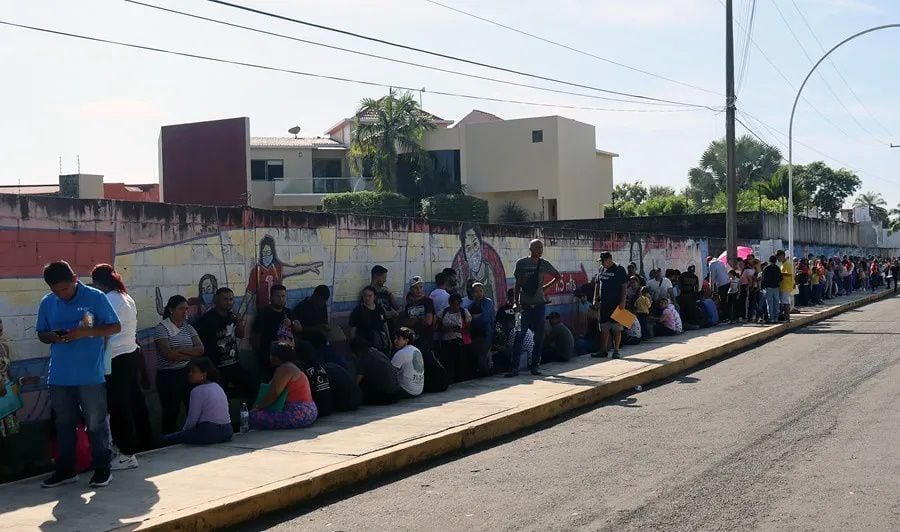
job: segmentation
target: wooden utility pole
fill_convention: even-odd
[[[727,200],[726,223],[726,253],[730,262],[737,260],[737,197],[735,158],[735,101],[734,76],[733,14],[732,0],[726,0],[726,152],[727,156],[726,169],[726,190]]]

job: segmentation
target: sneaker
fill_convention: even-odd
[[[124,470],[137,468],[139,464],[135,455],[129,455],[119,454],[114,456],[110,464],[110,470],[116,471],[119,470]]]
[[[41,483],[41,488],[52,488],[66,484],[74,483],[78,481],[78,475],[74,473],[69,474],[56,471],[48,478]]]
[[[519,373],[518,371],[510,371],[504,374],[505,379],[506,378],[518,377]]]
[[[613,351],[612,356],[611,358],[616,359],[622,358],[621,357],[620,353],[618,350],[614,350],[616,351]]]
[[[603,358],[607,355],[601,352],[594,352],[596,353],[591,353],[591,358]]]
[[[538,367],[532,367],[530,371],[531,375],[537,376],[542,375],[542,373]]]
[[[101,469],[96,469],[90,481],[90,487],[101,487],[106,486],[111,482],[112,476],[109,468],[105,468]]]

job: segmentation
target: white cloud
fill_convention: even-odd
[[[162,117],[162,113],[146,101],[138,100],[115,100],[103,100],[91,102],[82,105],[79,109],[79,113],[82,117],[89,118],[116,119],[154,119]]]

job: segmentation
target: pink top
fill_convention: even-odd
[[[286,387],[288,391],[286,399],[286,402],[313,402],[309,382],[305,374],[301,372],[295,379],[289,382]]]

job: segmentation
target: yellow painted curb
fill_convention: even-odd
[[[544,403],[510,410],[424,438],[397,445],[310,473],[249,490],[238,495],[146,520],[135,528],[133,523],[123,526],[132,530],[197,530],[232,526],[266,514],[310,501],[328,492],[366,482],[392,472],[463,449],[469,448],[536,425],[576,409],[596,404],[621,392],[671,376],[709,360],[724,356],[782,335],[792,330],[891,296],[893,292],[887,290],[814,314],[794,318],[790,321],[660,365],[636,370],[620,378],[597,386],[566,392]]]

